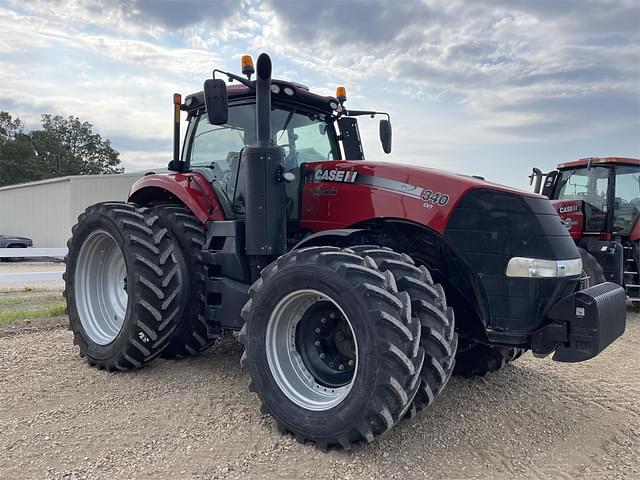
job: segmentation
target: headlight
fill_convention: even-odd
[[[562,260],[552,260],[536,259],[520,257],[514,257],[509,260],[506,271],[506,276],[511,277],[526,277],[530,278],[553,277],[564,277],[578,275],[582,273],[582,259]]]

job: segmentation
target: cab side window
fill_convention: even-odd
[[[194,119],[197,123],[194,130],[189,151],[189,162],[192,167],[205,167],[211,169],[212,176],[217,185],[217,190],[222,192],[230,203],[238,213],[242,213],[244,205],[243,191],[245,183],[241,179],[240,153],[245,146],[254,142],[255,136],[255,105],[238,105],[229,109],[228,123],[224,125],[211,125],[205,113]]]
[[[272,128],[275,133],[276,144],[283,147],[285,152],[285,167],[288,172],[297,169],[302,163],[336,159],[340,157],[335,153],[337,149],[329,129],[334,127],[316,114],[309,115],[295,111],[275,110],[272,114]]]

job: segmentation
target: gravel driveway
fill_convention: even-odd
[[[239,368],[240,348],[231,338],[197,358],[180,361],[157,360],[139,372],[111,374],[91,369],[79,357],[70,332],[54,322],[35,329],[6,329],[0,333],[0,478],[167,478],[326,479],[485,479],[567,479],[640,478],[640,315],[629,310],[627,333],[599,357],[587,363],[572,365],[537,359],[528,354],[504,370],[482,380],[453,379],[435,404],[423,415],[400,425],[376,442],[350,452],[332,451],[324,453],[309,445],[301,445],[289,436],[279,435],[270,417],[261,415],[257,397],[247,391],[247,373]]]

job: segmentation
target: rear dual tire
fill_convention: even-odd
[[[179,324],[168,345],[162,350],[161,357],[170,359],[177,358],[184,358],[196,355],[204,351],[215,342],[215,338],[210,338],[206,317],[206,278],[203,257],[203,249],[206,235],[205,227],[193,214],[187,207],[177,204],[165,204],[152,207],[150,211],[151,215],[157,215],[159,224],[167,229],[170,235],[176,242],[184,258],[184,275],[185,281],[183,285],[187,302]]]
[[[185,280],[182,274],[186,267],[184,258],[177,243],[170,237],[168,230],[160,225],[158,216],[150,214],[148,210],[126,203],[109,202],[91,206],[81,215],[69,241],[64,278],[67,309],[75,344],[79,346],[81,356],[86,358],[89,364],[100,369],[115,370],[129,370],[140,367],[154,358],[167,346],[179,324],[185,301],[183,284]]]

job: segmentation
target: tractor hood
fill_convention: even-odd
[[[450,188],[455,188],[456,192],[462,193],[467,190],[473,188],[489,188],[519,195],[534,197],[539,197],[539,195],[488,181],[480,177],[454,173],[432,168],[397,163],[385,162],[374,162],[364,161],[348,162],[339,162],[342,164],[348,164],[358,166],[357,170],[366,175],[367,170],[374,172],[379,176],[414,185],[418,187],[430,188],[435,184],[442,185],[443,183]]]
[[[547,199],[539,195],[514,189],[469,176],[448,173],[440,170],[397,163],[358,161],[328,161],[305,164],[303,168],[304,184],[302,223],[313,229],[341,228],[374,218],[404,218],[424,225],[441,233],[445,230],[449,217],[460,201],[473,190],[500,192],[512,199],[530,199],[535,202],[545,203],[546,209],[555,214]]]

